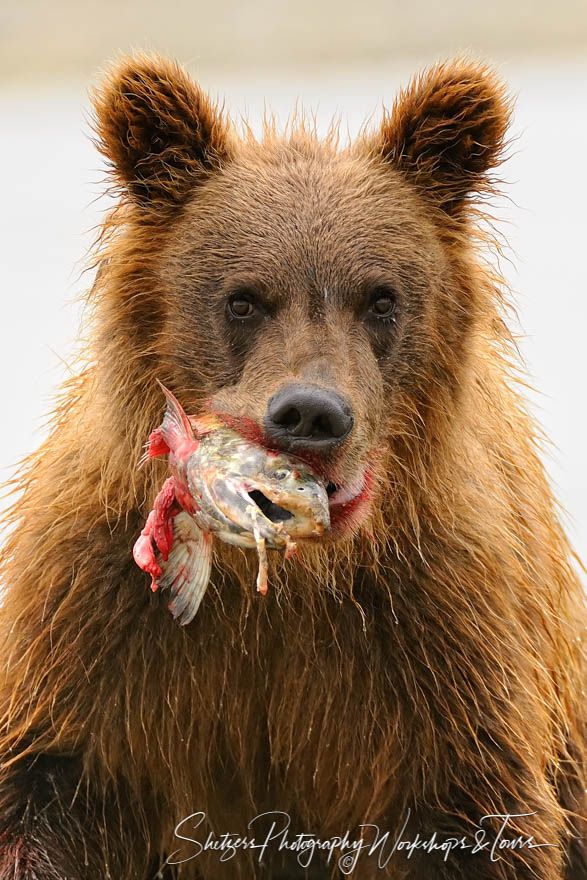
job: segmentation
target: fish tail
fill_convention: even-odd
[[[157,380],[166,397],[167,407],[161,426],[150,436],[149,455],[161,455],[165,451],[174,451],[185,439],[196,441],[196,436],[193,426],[178,400],[161,382]],[[167,450],[162,449],[165,444]],[[153,442],[151,446],[151,438],[153,438]]]

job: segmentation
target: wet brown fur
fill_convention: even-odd
[[[410,808],[413,830],[469,833],[487,813],[536,813],[513,822],[516,832],[559,847],[527,849],[494,862],[483,856],[393,858],[382,872],[371,858],[359,861],[355,877],[580,879],[587,868],[577,815],[585,811],[583,613],[581,590],[538,455],[539,436],[522,403],[513,344],[504,323],[505,285],[485,261],[481,204],[494,188],[491,172],[501,162],[511,106],[493,72],[464,58],[430,69],[400,96],[378,129],[341,148],[334,128],[322,143],[307,120],[298,117],[281,136],[269,120],[260,143],[246,130],[241,137],[177,65],[142,55],[116,66],[95,96],[98,144],[111,165],[120,200],[106,221],[95,258],[101,269],[89,297],[90,329],[78,375],[64,386],[49,439],[25,462],[14,484],[17,494],[2,562],[0,733],[0,878],[129,878],[153,877],[161,858],[178,847],[172,830],[182,817],[204,809],[212,828],[246,833],[247,821],[264,810],[288,810],[296,829],[325,837],[371,822],[397,832]],[[194,623],[181,630],[132,561],[131,548],[166,472],[161,461],[138,469],[145,439],[161,418],[160,378],[194,414],[208,402],[260,421],[269,396],[291,377],[335,386],[354,404],[354,433],[332,466],[339,480],[351,479],[361,462],[378,450],[373,513],[338,542],[307,548],[288,563],[275,554],[266,599],[254,595],[255,554],[216,545],[213,581]],[[231,290],[260,286],[276,317],[252,342],[224,335],[222,301]],[[363,329],[352,297],[393,276],[400,305],[396,327],[384,341]],[[223,866],[214,853],[176,868],[178,877],[256,877],[259,869],[243,853]]]

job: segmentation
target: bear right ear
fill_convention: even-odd
[[[458,215],[461,208],[478,195],[493,188],[489,172],[503,161],[506,135],[510,119],[512,106],[502,83],[490,68],[466,59],[457,60],[437,65],[426,71],[399,94],[391,113],[386,113],[379,132],[370,142],[370,150],[403,173],[425,198],[449,215]]]
[[[178,64],[156,56],[138,55],[126,59],[112,70],[94,94],[95,122],[99,150],[111,164],[115,180],[126,188],[133,199],[146,207],[180,206],[196,184],[220,166],[231,155],[229,129],[219,110]]]

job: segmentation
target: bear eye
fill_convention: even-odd
[[[260,315],[261,311],[254,299],[249,293],[239,293],[234,295],[228,300],[227,307],[227,312],[229,317],[241,320],[251,319]]]
[[[385,290],[379,290],[372,296],[370,305],[368,311],[370,315],[378,319],[388,320],[394,320],[396,311],[397,301],[395,294],[391,291]]]

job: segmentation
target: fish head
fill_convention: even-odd
[[[307,464],[284,454],[268,454],[263,467],[248,483],[247,492],[252,501],[260,510],[262,515],[273,523],[280,523],[284,532],[292,538],[317,537],[323,535],[330,525],[328,497],[324,483]]]

